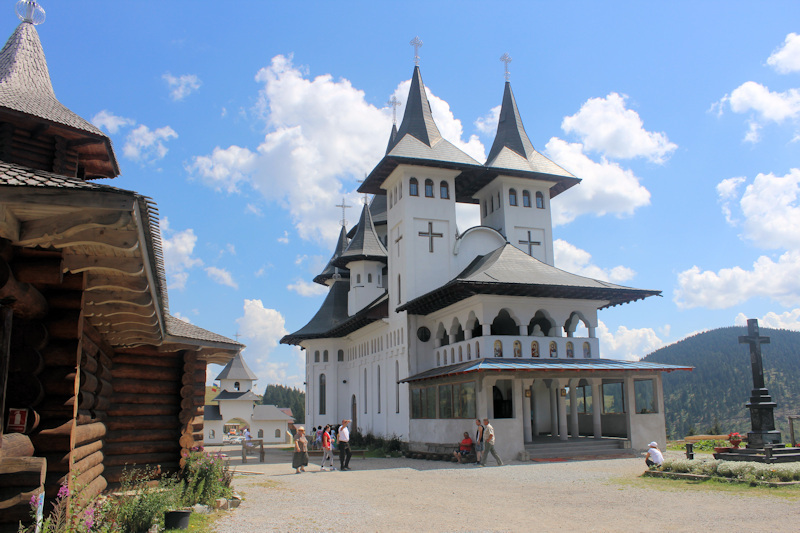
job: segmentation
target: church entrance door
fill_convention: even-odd
[[[350,429],[351,433],[357,431],[358,426],[357,423],[357,400],[355,395],[352,395],[351,404],[351,417],[352,423]]]

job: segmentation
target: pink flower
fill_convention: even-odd
[[[67,485],[62,485],[59,490],[57,495],[57,499],[61,499],[69,496],[69,490]]]

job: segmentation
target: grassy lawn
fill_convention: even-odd
[[[715,479],[703,481],[645,477],[639,476],[633,478],[623,477],[613,480],[617,484],[624,487],[643,488],[667,492],[672,491],[684,492],[688,491],[703,492],[720,492],[759,497],[777,497],[791,500],[800,501],[800,486],[777,487],[751,486],[745,483],[728,482]]]
[[[200,533],[210,533],[212,525],[226,514],[226,511],[218,511],[208,514],[192,513],[188,529],[184,530],[174,529],[165,530],[165,533],[177,533],[185,531],[190,531]]]

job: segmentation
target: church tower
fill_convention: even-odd
[[[480,164],[442,137],[434,121],[418,64],[414,69],[403,118],[399,129],[392,129],[386,155],[367,178],[359,191],[387,195],[387,250],[389,254],[389,264],[387,285],[390,289],[390,308],[395,308],[402,303],[421,295],[448,281],[451,276],[454,243],[457,235],[455,202],[456,198],[456,179],[465,169],[479,168]]]
[[[479,201],[482,225],[492,227],[506,237],[507,241],[527,254],[552,266],[554,262],[553,253],[552,219],[550,208],[550,199],[579,182],[577,178],[535,150],[524,128],[510,84],[506,68],[506,80],[496,136],[485,164],[490,174],[496,176],[473,196]],[[506,55],[503,60],[507,63],[511,59]]]

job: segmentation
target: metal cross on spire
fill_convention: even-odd
[[[386,103],[391,106],[392,106],[393,112],[393,125],[397,125],[396,117],[396,113],[397,107],[401,106],[401,102],[395,97],[397,96],[392,95],[391,99]]]
[[[346,224],[345,211],[346,209],[352,207],[351,205],[347,205],[345,201],[345,197],[342,198],[342,204],[338,204],[334,207],[338,207],[342,209],[342,216],[341,225],[346,228]]]
[[[364,192],[363,204],[366,205],[368,205],[368,193],[366,192]],[[364,180],[357,180],[359,184],[360,183],[364,183],[366,180],[367,176],[366,172],[365,175]]]
[[[508,65],[512,60],[508,53],[504,53],[499,60],[505,64],[505,81],[508,82],[510,77],[508,66]]]
[[[45,20],[45,10],[34,0],[19,0],[16,5],[16,13],[19,19],[25,22],[35,25],[41,25]]]
[[[419,48],[423,45],[423,41],[416,35],[410,42],[410,43],[414,48],[415,51],[414,60],[416,66],[419,66],[419,57],[418,52]]]

